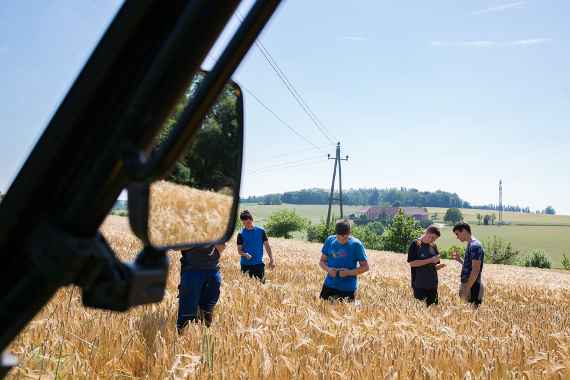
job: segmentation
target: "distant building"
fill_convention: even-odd
[[[398,214],[399,210],[403,211],[404,215],[412,217],[417,221],[421,221],[428,220],[429,216],[428,212],[426,208],[408,207],[388,207],[372,206],[374,207],[369,207],[361,211],[361,213],[366,215],[369,220],[376,220],[380,219],[384,220],[388,220],[392,219]]]

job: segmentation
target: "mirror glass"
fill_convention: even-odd
[[[243,142],[243,101],[240,88],[234,82],[227,84],[184,153],[169,173],[163,179],[150,184],[148,234],[151,244],[157,247],[170,247],[211,242],[222,239],[232,232],[239,198]],[[176,123],[186,104],[192,97],[204,75],[203,72],[195,77],[184,97],[175,108],[156,141],[155,150],[164,142]]]

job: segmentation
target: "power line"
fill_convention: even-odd
[[[261,41],[256,41],[259,45],[260,49],[264,50],[270,59],[274,63],[277,70],[282,74],[283,78],[289,85],[304,107],[308,111],[309,115],[314,122],[324,130],[327,136],[332,136],[333,140],[337,140],[330,130],[325,126],[317,115],[313,111],[309,105],[304,99],[287,77],[276,61]],[[335,141],[330,141],[333,143]]]
[[[302,163],[294,165],[287,166],[279,168],[279,170],[284,170],[293,168],[314,166],[327,164],[327,162],[326,161],[322,161],[322,159],[318,159],[320,160],[314,160],[311,162]],[[268,170],[266,171],[261,171],[257,172],[247,173],[246,174],[253,176],[255,176],[272,172],[274,170]]]
[[[263,167],[255,169],[249,172],[249,174],[251,174],[266,170],[267,169],[273,169],[278,168],[285,167],[292,164],[296,164],[303,163],[311,161],[320,160],[322,159],[322,155],[318,155],[318,156],[309,157],[298,160],[286,162],[283,162]]]
[[[295,87],[288,78],[284,72],[279,66],[276,61],[265,47],[258,39],[254,42],[269,64],[294,98],[311,120],[316,127],[321,133],[330,143],[334,144],[336,139],[331,138],[332,134],[329,130],[327,134],[326,128],[312,110],[296,88]],[[235,14],[241,23],[243,20],[239,13]]]
[[[267,160],[271,160],[284,157],[290,156],[295,154],[300,153],[317,150],[322,150],[326,148],[331,148],[329,147],[334,146],[333,144],[330,144],[326,145],[322,145],[322,146],[306,148],[298,150],[289,151],[286,153],[282,153],[275,155],[274,155],[267,157]]]
[[[321,133],[330,143],[334,143],[334,139],[330,137],[326,130],[321,125],[318,118],[316,116],[288,78],[261,42],[256,41],[256,44],[267,61],[271,66],[285,85],[293,97],[301,107],[317,128]]]
[[[307,138],[296,130],[289,124],[282,119],[277,114],[249,89],[242,85],[239,85],[248,93],[263,107],[269,112],[279,121],[291,131],[296,135],[312,146],[316,149],[322,149],[312,142]]]

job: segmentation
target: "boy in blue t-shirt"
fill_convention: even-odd
[[[241,271],[252,277],[258,278],[261,282],[265,282],[265,266],[263,259],[264,247],[270,259],[269,265],[270,269],[274,268],[275,264],[271,248],[265,231],[263,228],[255,226],[253,222],[253,217],[247,209],[240,213],[240,219],[244,227],[238,234],[237,239],[238,252],[241,257],[240,261]]]
[[[462,242],[467,242],[463,260],[457,251],[453,252],[453,259],[462,264],[461,279],[459,294],[460,298],[472,304],[477,307],[482,303],[484,295],[484,286],[482,280],[482,275],[485,253],[481,243],[473,237],[470,226],[466,223],[461,223],[455,224],[453,231],[457,238]]]
[[[350,224],[348,220],[338,221],[335,228],[336,236],[332,235],[327,238],[322,249],[322,253],[319,265],[327,273],[320,296],[321,299],[330,300],[337,300],[354,301],[357,288],[357,276],[369,271],[369,267],[364,246],[360,241],[350,235],[351,229]]]

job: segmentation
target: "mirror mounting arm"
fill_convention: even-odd
[[[58,287],[74,284],[81,287],[84,306],[124,312],[133,306],[162,301],[166,283],[169,264],[166,252],[150,247],[145,247],[138,255],[134,262],[128,263],[121,262],[103,236],[98,233],[93,237],[84,238],[73,236],[57,227],[46,223],[36,230],[35,236],[44,240],[46,244],[40,249],[34,249],[30,247],[35,270],[40,277],[52,284],[57,283]],[[36,287],[40,284],[34,283],[30,286]]]

